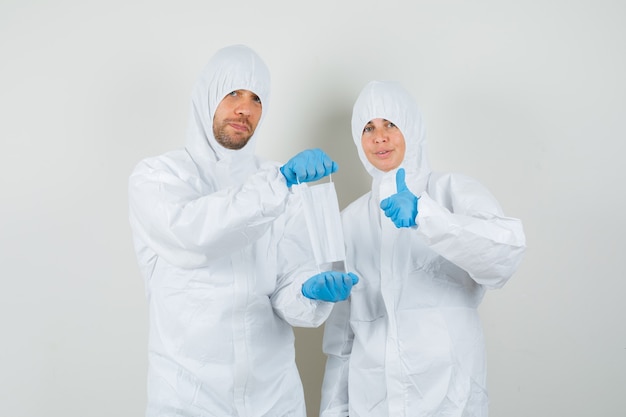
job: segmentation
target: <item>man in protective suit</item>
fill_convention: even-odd
[[[488,409],[483,336],[477,309],[487,289],[502,287],[518,268],[525,249],[525,238],[520,220],[504,216],[495,198],[476,180],[461,174],[431,172],[428,162],[421,114],[413,98],[398,83],[373,81],[365,86],[354,105],[352,119],[352,135],[362,163],[373,178],[371,191],[350,204],[342,213],[347,267],[361,278],[347,301],[336,304],[325,326],[323,348],[328,357],[322,392],[321,416],[380,417],[486,417]]]
[[[301,152],[283,165],[259,159],[254,152],[258,129],[269,104],[270,78],[268,68],[255,52],[241,44],[220,49],[208,63],[194,87],[187,142],[185,148],[140,161],[129,178],[130,223],[140,269],[145,279],[150,319],[147,417],[200,416],[305,416],[304,396],[295,360],[293,326],[318,326],[328,317],[334,301],[345,300],[357,278],[351,273],[320,272],[314,260],[300,201],[290,190],[291,185],[317,180],[335,171],[338,165],[319,149]]]

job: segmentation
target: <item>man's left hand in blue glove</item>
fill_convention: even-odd
[[[381,201],[380,208],[384,211],[385,215],[391,219],[397,228],[416,226],[415,220],[418,213],[418,198],[408,188],[405,182],[405,170],[401,168],[397,171],[396,178],[397,193]]]
[[[337,163],[334,161],[325,153],[320,149],[310,149],[301,152],[294,156],[284,165],[279,169],[286,179],[288,188],[297,183],[316,181],[337,171],[338,167]]]
[[[330,302],[337,302],[347,299],[350,293],[352,286],[358,283],[358,277],[352,273],[345,273],[334,271],[328,271],[316,275],[308,279],[302,286],[302,294],[309,299],[320,300]]]

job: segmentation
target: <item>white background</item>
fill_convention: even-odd
[[[458,0],[242,1],[179,1],[0,0],[0,279],[0,415],[16,417],[103,417],[144,415],[147,319],[143,285],[134,257],[127,219],[127,178],[137,161],[183,145],[191,88],[201,68],[217,49],[232,43],[247,43],[265,59],[273,75],[272,97],[257,149],[261,155],[281,161],[308,147],[321,146],[339,162],[341,171],[334,176],[342,208],[369,189],[370,179],[361,166],[350,135],[350,109],[360,89],[371,79],[393,79],[402,82],[418,99],[427,123],[431,164],[435,170],[459,171],[476,177],[491,189],[509,216],[523,219],[529,249],[520,269],[504,289],[488,293],[481,309],[487,339],[491,417],[563,416],[626,416],[626,317],[624,144],[626,137],[626,3],[617,0],[465,1]],[[311,417],[316,416],[324,358],[321,352],[321,329],[297,331],[298,362],[305,382]]]

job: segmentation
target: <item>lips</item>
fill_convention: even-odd
[[[382,150],[374,152],[374,156],[375,155],[380,158],[384,158],[390,155],[392,151],[390,150]]]
[[[232,127],[235,130],[243,132],[248,132],[250,129],[248,124],[244,121],[227,121],[228,125]]]

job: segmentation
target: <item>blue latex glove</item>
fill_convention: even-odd
[[[347,299],[350,293],[352,286],[358,283],[358,277],[352,273],[345,273],[334,271],[330,271],[321,273],[310,278],[302,285],[302,294],[309,299],[320,300],[330,302],[337,302]]]
[[[381,201],[380,208],[384,211],[385,215],[391,219],[397,228],[416,226],[415,220],[418,213],[417,204],[418,206],[418,197],[411,193],[405,183],[405,172],[402,167],[397,171],[396,178],[397,193]]]
[[[339,165],[320,149],[309,149],[301,152],[294,156],[284,165],[279,169],[287,181],[287,186],[290,187],[295,184],[300,183],[315,181],[337,171]]]

